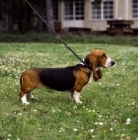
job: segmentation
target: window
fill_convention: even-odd
[[[92,2],[92,19],[101,19],[101,5],[99,5],[95,6],[95,2]]]
[[[84,0],[74,0],[72,1],[64,1],[64,19],[67,20],[83,20],[84,18]]]
[[[138,18],[138,0],[133,0],[132,7],[133,18]]]
[[[96,6],[94,1],[91,2],[91,19],[113,19],[113,0],[103,0],[101,4],[97,5]]]

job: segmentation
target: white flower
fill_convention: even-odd
[[[130,124],[131,120],[132,119],[128,118],[127,117],[126,124]]]
[[[99,122],[99,125],[103,125],[103,122]]]
[[[59,131],[60,132],[66,131],[65,130],[65,129],[61,127]]]
[[[52,109],[52,113],[55,113],[57,111],[53,110]]]
[[[81,129],[84,129],[82,126]]]
[[[38,110],[33,110],[34,113],[38,112],[36,111]]]
[[[10,137],[11,137],[11,134],[7,135]]]
[[[95,110],[92,110],[92,112],[95,112]]]
[[[126,122],[126,124],[130,124],[130,122]]]
[[[129,118],[128,117],[127,122],[130,122],[132,120]]]
[[[74,131],[78,131],[75,127],[73,130]]]
[[[90,132],[94,132],[94,129],[91,129]]]
[[[18,113],[19,116],[23,115],[21,114],[23,113]]]

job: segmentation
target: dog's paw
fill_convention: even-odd
[[[31,104],[29,102],[24,102],[23,104],[27,105]]]
[[[83,102],[79,100],[80,101],[76,101],[77,104],[82,104]]]

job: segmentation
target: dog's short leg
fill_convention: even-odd
[[[83,102],[81,101],[80,100],[80,93],[76,91],[74,91],[73,96],[73,100],[77,103],[81,104]]]
[[[27,94],[30,99],[34,99],[34,95],[31,93],[29,93]]]
[[[24,94],[21,98],[23,104],[29,105],[29,102],[27,102],[26,94]]]
[[[75,100],[73,98],[73,93],[71,92],[70,96],[71,100]]]
[[[19,96],[19,97],[21,100],[23,104],[29,105],[29,102],[27,102],[27,95],[24,91],[20,91]]]

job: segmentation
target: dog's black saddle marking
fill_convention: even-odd
[[[74,67],[72,66],[73,67],[59,68],[50,68],[42,69],[39,74],[40,79],[43,85],[45,85],[45,86],[50,88],[53,89],[61,91],[69,90],[72,89],[75,83],[75,76],[73,75],[73,71]]]
[[[72,90],[72,87],[73,89],[75,83],[76,77],[75,77],[73,72],[74,72],[80,69],[80,68],[87,67],[80,64],[78,64],[78,65],[66,67],[64,68],[42,68],[39,73],[39,76],[41,81],[43,85],[52,89],[60,91]]]

